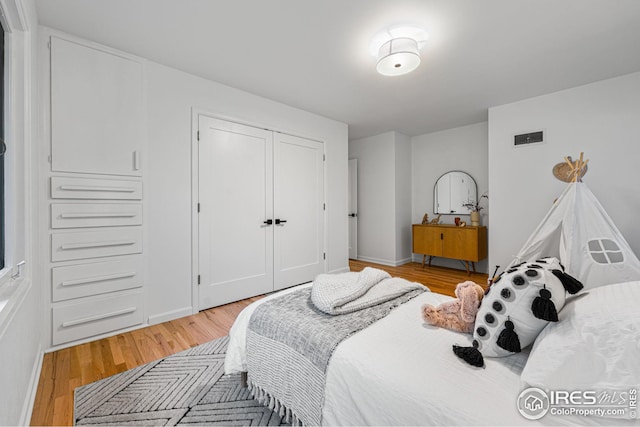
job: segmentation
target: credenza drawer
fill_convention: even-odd
[[[70,203],[68,204],[51,204],[51,226],[53,229],[62,228],[71,228],[94,227],[115,226],[142,225],[142,204],[138,203],[130,204],[76,203]]]
[[[51,199],[102,199],[125,200],[142,200],[142,181],[97,179],[89,178],[61,177],[51,177]]]
[[[62,305],[54,306],[52,310],[53,334],[52,332],[53,345],[56,345],[105,333],[143,323],[143,294],[141,290],[124,294],[104,296]]]
[[[52,262],[102,257],[109,256],[133,254],[142,252],[142,229],[138,227],[112,228],[106,230],[96,231],[74,232],[69,233],[63,232],[57,232],[52,234],[51,256]]]
[[[135,288],[143,286],[143,269],[142,256],[135,255],[119,260],[76,265],[52,268],[52,298],[54,302]]]

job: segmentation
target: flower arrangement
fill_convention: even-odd
[[[480,205],[480,203],[484,197],[488,200],[488,196],[487,192],[486,192],[481,195],[482,196],[476,200],[478,201],[473,202],[469,201],[469,202],[463,204],[462,206],[466,208],[471,212],[480,212],[484,207]]]

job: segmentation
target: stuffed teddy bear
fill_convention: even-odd
[[[484,289],[479,285],[471,281],[467,281],[458,284],[455,290],[455,294],[458,299],[445,302],[437,307],[428,304],[422,305],[422,316],[425,322],[432,325],[447,328],[456,331],[468,333],[473,332],[476,315],[481,301],[484,295]]]

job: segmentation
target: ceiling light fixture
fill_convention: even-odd
[[[396,26],[388,29],[376,35],[370,45],[370,51],[372,55],[377,57],[377,71],[381,74],[387,76],[396,76],[405,74],[414,70],[419,66],[421,61],[419,50],[425,43],[428,38],[428,34],[421,28],[405,26]]]

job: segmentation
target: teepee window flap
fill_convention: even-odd
[[[610,239],[594,239],[588,241],[587,245],[591,256],[594,261],[599,264],[612,264],[624,262],[624,256],[620,248],[616,242]]]

